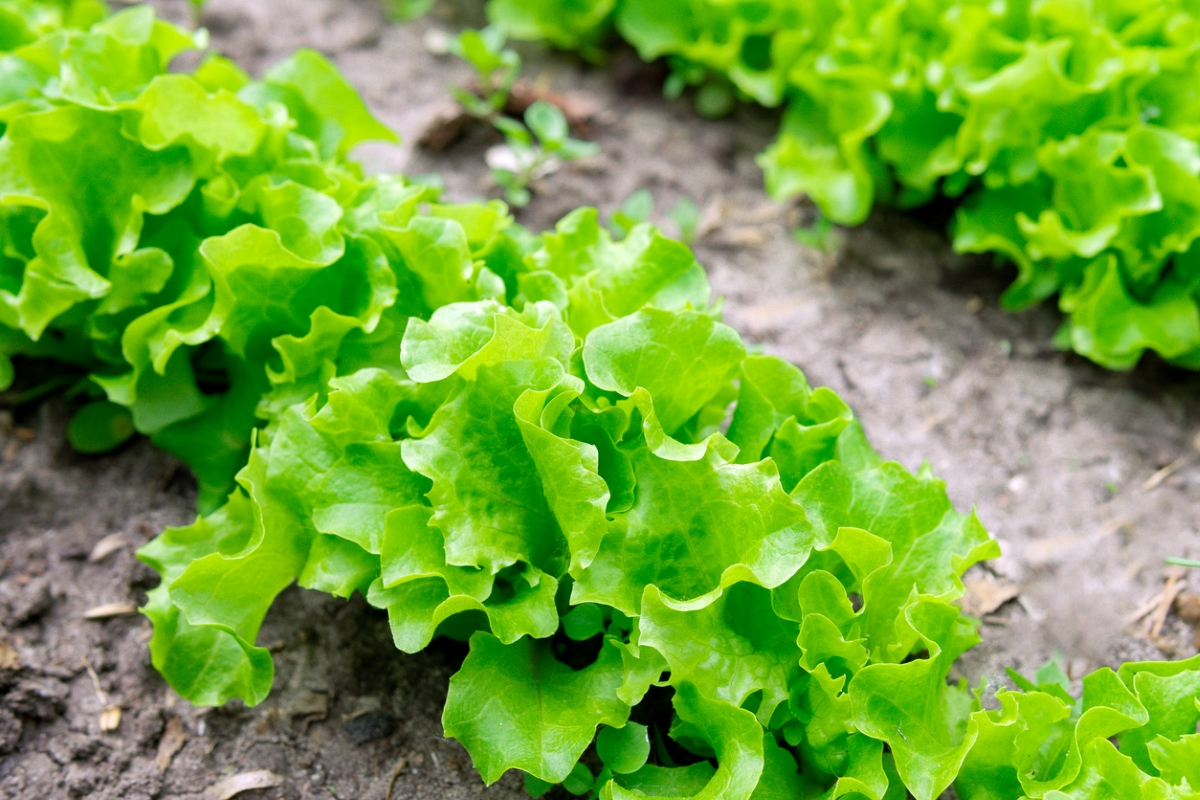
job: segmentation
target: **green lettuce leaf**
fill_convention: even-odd
[[[964,569],[998,552],[974,515],[957,512],[927,468],[913,475],[877,456],[845,403],[781,360],[753,354],[727,325],[691,250],[643,223],[615,242],[593,209],[577,209],[544,235],[520,228],[500,202],[452,204],[400,176],[368,176],[347,154],[361,141],[393,139],[324,57],[302,50],[257,80],[216,55],[189,72],[169,69],[175,56],[206,43],[138,7],[110,16],[87,0],[6,0],[0,13],[0,387],[22,386],[25,358],[56,358],[90,379],[70,438],[86,451],[115,446],[136,429],[182,459],[199,478],[201,515],[192,526],[169,529],[139,552],[163,579],[147,598],[152,662],[179,693],[199,705],[263,701],[275,674],[258,634],[270,607],[291,583],[342,598],[359,592],[388,619],[397,649],[418,652],[440,635],[470,640],[470,654],[452,681],[443,726],[465,745],[487,782],[519,769],[536,791],[553,785],[610,798],[931,798],[954,781],[962,798],[1186,797],[1196,791],[1197,664],[1136,664],[1087,676],[1078,701],[1053,669],[998,696],[996,711],[948,678],[953,661],[979,637],[957,606]],[[677,83],[719,81],[765,104],[789,104],[786,128],[766,163],[785,194],[798,186],[846,220],[862,217],[876,198],[905,205],[969,193],[957,223],[960,248],[1003,252],[1022,264],[1014,306],[1059,294],[1077,348],[1127,367],[1148,347],[1183,365],[1200,362],[1192,326],[1200,267],[1193,250],[1198,121],[1177,97],[1188,73],[1186,10],[1167,36],[1158,18],[1132,9],[1123,39],[1056,1],[1025,8],[855,8],[719,2],[513,3],[494,13],[572,48],[598,46],[610,20],[646,54],[669,56]],[[1152,98],[1159,115],[1122,111],[1115,98]],[[1030,95],[1041,104],[1019,120],[1010,111]]]
[[[1111,369],[1131,369],[1147,349],[1184,368],[1200,369],[1200,351],[1194,323],[1200,301],[1189,264],[1200,229],[1196,198],[1200,185],[1200,123],[1192,90],[1200,69],[1189,48],[1199,22],[1195,10],[1178,1],[1119,13],[1058,0],[987,6],[968,0],[937,0],[931,4],[797,4],[791,0],[624,0],[620,3],[565,0],[489,0],[488,17],[512,36],[549,42],[594,58],[606,32],[613,27],[648,61],[665,58],[671,72],[663,91],[673,98],[692,85],[698,111],[728,113],[737,98],[786,108],[776,140],[758,158],[769,195],[780,200],[806,194],[834,223],[861,224],[877,202],[911,208],[945,197],[959,205],[951,233],[960,252],[991,252],[1017,266],[1018,277],[1001,299],[1008,308],[1022,308],[1058,294],[1069,324],[1055,341]],[[538,276],[539,296],[550,296],[547,276]]]
[[[557,660],[548,646],[525,637],[507,646],[491,635],[480,632],[471,637],[471,650],[461,670],[452,678],[442,722],[447,736],[460,740],[470,752],[486,784],[495,783],[508,769],[520,769],[548,783],[564,781],[592,740],[599,725],[624,725],[630,709],[613,694],[623,678],[619,654],[614,647],[605,646],[594,664],[577,671]]]

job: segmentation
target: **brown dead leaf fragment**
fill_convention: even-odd
[[[949,413],[940,412],[932,415],[925,419],[922,425],[921,430],[922,434],[928,434],[951,418]]]
[[[8,670],[15,671],[21,667],[19,654],[13,645],[6,638],[0,638],[0,670]]]
[[[165,772],[170,766],[175,755],[182,749],[188,738],[181,719],[173,716],[169,721],[158,745],[155,760],[161,772]]]
[[[789,298],[777,302],[745,307],[741,312],[742,322],[754,332],[760,333],[767,331],[784,323],[788,316],[803,308],[803,301],[798,298]]]
[[[203,794],[204,800],[230,800],[237,795],[247,791],[278,787],[283,783],[283,778],[267,770],[256,770],[230,776],[208,787]]]
[[[1007,602],[1015,598],[1020,594],[1021,586],[1013,582],[989,576],[985,578],[964,580],[966,592],[960,603],[965,614],[980,617],[994,612]]]
[[[753,207],[734,207],[729,213],[734,222],[749,225],[759,225],[778,222],[783,222],[790,208],[789,206],[777,203],[770,202]]]
[[[1175,600],[1175,608],[1176,612],[1182,620],[1191,624],[1200,624],[1200,594],[1186,593],[1180,593]]]

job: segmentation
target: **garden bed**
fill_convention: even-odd
[[[581,204],[611,211],[636,189],[650,189],[661,211],[687,196],[704,211],[696,252],[726,304],[726,320],[750,340],[802,367],[814,385],[830,385],[852,405],[880,454],[915,469],[927,458],[960,509],[977,503],[981,520],[1001,542],[1004,557],[970,573],[971,599],[990,607],[985,587],[1019,593],[984,616],[983,641],[959,666],[964,676],[1002,681],[1005,666],[1030,671],[1060,651],[1071,675],[1137,658],[1177,658],[1195,653],[1192,629],[1170,612],[1150,637],[1169,555],[1200,556],[1196,498],[1200,495],[1200,454],[1190,447],[1200,425],[1200,379],[1150,361],[1131,374],[1112,374],[1048,345],[1058,317],[1050,307],[1014,316],[997,309],[1008,273],[951,253],[937,217],[878,213],[829,254],[795,244],[790,231],[811,219],[812,208],[769,203],[753,160],[777,127],[770,113],[742,107],[727,121],[702,121],[685,102],[661,98],[661,73],[621,53],[608,71],[585,67],[569,57],[526,49],[526,77],[593,106],[591,133],[602,153],[544,179],[518,220],[539,230]],[[89,608],[140,602],[157,577],[133,559],[133,549],[166,526],[191,521],[195,483],[172,459],[140,440],[105,458],[76,456],[65,443],[66,405],[53,399],[0,420],[0,636],[0,681],[12,684],[4,701],[27,720],[14,753],[0,757],[0,797],[203,797],[207,788],[228,777],[266,769],[280,785],[241,797],[381,799],[396,775],[391,797],[523,797],[520,780],[511,775],[486,791],[461,746],[441,739],[440,714],[448,680],[466,648],[442,641],[417,657],[396,652],[382,611],[292,588],[275,604],[259,640],[276,651],[276,690],[262,706],[197,711],[174,695],[149,665],[147,622],[135,614],[85,621]],[[204,14],[215,45],[256,74],[300,46],[314,46],[333,58],[378,116],[404,136],[404,147],[369,145],[357,153],[371,169],[442,174],[451,200],[498,194],[483,163],[489,132],[479,129],[434,155],[414,145],[447,102],[446,86],[469,80],[465,64],[429,51],[430,33],[481,23],[477,4],[439,5],[429,17],[403,25],[388,24],[375,0],[212,0]],[[117,730],[101,732],[101,713],[108,705],[122,708]],[[157,4],[166,17],[183,22],[189,10],[183,1]],[[10,716],[0,716],[0,746],[14,730]]]

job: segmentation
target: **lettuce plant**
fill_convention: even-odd
[[[438,252],[391,262],[398,279],[438,308],[406,319],[397,347],[381,348],[323,336],[315,320],[306,352],[329,367],[277,392],[304,400],[282,409],[261,433],[225,507],[185,528],[169,529],[139,552],[164,578],[144,610],[154,623],[153,662],[178,691],[200,705],[265,699],[273,680],[271,657],[254,639],[271,602],[292,582],[341,597],[357,592],[387,614],[397,649],[416,653],[440,635],[469,641],[469,653],[451,683],[442,722],[447,735],[462,741],[486,783],[516,768],[535,797],[554,785],[604,798],[936,798],[953,783],[962,798],[1200,797],[1190,789],[1200,713],[1200,661],[1127,665],[1089,675],[1077,701],[1050,674],[997,695],[999,710],[983,710],[982,694],[946,680],[956,659],[980,639],[957,605],[964,569],[999,552],[973,514],[958,514],[927,467],[915,476],[875,455],[846,405],[829,389],[811,389],[797,368],[770,356],[750,354],[735,332],[719,322],[703,275],[687,248],[642,223],[616,244],[590,208],[571,213],[550,233],[534,237],[514,227],[499,207],[475,205],[377,212],[389,228],[437,233]],[[1139,794],[1095,794],[1108,785],[1138,788]]]
[[[345,598],[357,591],[387,615],[398,651],[418,652],[439,635],[469,641],[469,653],[451,683],[442,723],[466,747],[486,782],[519,769],[534,796],[555,786],[608,799],[935,798],[952,783],[966,800],[1123,798],[1195,800],[1199,783],[1200,661],[1130,664],[1086,677],[1078,700],[1052,668],[990,699],[948,679],[954,660],[980,638],[957,604],[964,570],[999,551],[973,514],[958,514],[927,467],[914,474],[878,458],[845,403],[782,360],[752,352],[720,318],[703,270],[686,246],[635,220],[617,242],[586,207],[539,236],[514,223],[504,203],[443,204],[434,189],[393,176],[366,177],[346,153],[359,140],[390,136],[325,60],[304,50],[253,82],[228,61],[212,56],[190,75],[164,72],[174,53],[202,43],[137,7],[86,26],[68,4],[18,4],[5,70],[27,82],[2,107],[0,349],[10,382],[14,356],[56,358],[107,395],[71,421],[73,441],[97,451],[137,427],[188,460],[202,480],[202,514],[192,526],[168,529],[138,554],[163,577],[148,599],[153,664],[182,695],[199,704],[264,700],[274,679],[271,655],[255,638],[272,601],[291,583]],[[219,502],[235,465],[236,485]]]
[[[150,7],[134,7],[82,29],[55,28],[3,55],[4,75],[0,156],[0,389],[14,380],[13,356],[52,358],[73,365],[95,393],[108,398],[72,426],[74,441],[98,450],[135,428],[187,462],[200,480],[202,508],[212,507],[224,497],[249,450],[249,431],[266,410],[273,372],[295,368],[279,358],[273,339],[305,335],[318,308],[344,336],[376,336],[398,290],[380,247],[357,232],[358,220],[381,195],[406,191],[403,180],[367,181],[345,154],[354,145],[370,138],[393,139],[325,59],[313,51],[300,51],[255,82],[225,58],[209,57],[191,75],[166,72],[177,53],[204,45],[205,39],[156,20]],[[76,2],[63,13],[64,23],[93,7]]]
[[[972,714],[978,725],[978,737],[963,765],[954,788],[964,800],[1003,798],[1045,798],[1051,800],[1180,798],[1189,800],[1200,797],[1200,656],[1186,661],[1126,663],[1115,672],[1105,667],[1083,678],[1080,698],[1070,695],[1068,677],[1052,664],[1041,669],[1033,681],[1009,671],[1020,691],[996,693],[999,709]]]
[[[490,0],[489,15],[516,36],[595,53],[610,24],[648,60],[666,56],[675,71],[669,85],[734,86],[745,98],[786,109],[778,139],[759,159],[770,195],[782,199],[805,193],[837,224],[858,224],[877,200],[911,208],[940,195],[960,200],[952,232],[956,250],[991,253],[1017,265],[1018,277],[1001,299],[1006,308],[1021,309],[1057,294],[1067,318],[1057,341],[1111,369],[1130,369],[1148,348],[1178,366],[1200,369],[1200,249],[1193,247],[1200,230],[1194,199],[1200,191],[1200,107],[1191,88],[1200,78],[1195,45],[1200,20],[1192,6],[1179,0],[1133,5],[941,0],[931,3],[799,3],[794,0]]]
[[[715,798],[861,784],[882,797],[893,780],[929,799],[950,784],[974,738],[969,690],[945,682],[952,662],[979,637],[955,604],[963,570],[998,550],[974,516],[957,514],[928,470],[914,476],[873,454],[846,405],[828,389],[811,389],[798,369],[773,357],[749,354],[737,333],[718,321],[703,272],[688,249],[642,223],[616,244],[590,208],[574,212],[543,237],[513,236],[509,219],[489,206],[464,206],[442,216],[380,210],[389,227],[438,242],[437,249],[392,262],[398,279],[439,307],[406,320],[398,347],[361,354],[361,345],[310,333],[309,359],[343,367],[322,373],[328,384],[276,385],[279,394],[304,399],[286,408],[262,431],[225,507],[187,528],[168,530],[140,553],[164,577],[146,609],[154,623],[153,660],[175,688],[199,704],[263,700],[273,680],[270,657],[253,639],[274,596],[293,581],[343,597],[357,590],[388,614],[397,648],[415,653],[441,634],[470,640],[470,654],[451,683],[444,719],[447,734],[462,740],[488,783],[514,767],[531,776],[531,786],[583,780],[578,763],[599,731],[643,725],[627,735],[660,743],[654,764],[615,745],[613,763],[587,782],[606,797],[677,793],[698,785]],[[650,697],[671,697],[672,712],[642,705]],[[466,282],[463,264],[482,264]]]
[[[0,53],[7,53],[23,45],[31,43],[41,36],[64,28],[75,29],[84,29],[103,18],[107,12],[107,7],[99,0],[5,0],[0,6]],[[6,73],[6,77],[12,77],[12,73]]]

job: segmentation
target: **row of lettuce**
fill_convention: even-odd
[[[956,658],[979,641],[975,623],[959,611],[962,572],[999,551],[975,517],[953,510],[940,480],[879,460],[844,402],[777,358],[754,354],[720,318],[703,270],[686,247],[643,223],[615,242],[590,208],[577,210],[540,236],[515,224],[502,203],[445,204],[434,189],[394,176],[366,177],[346,153],[361,140],[393,138],[325,59],[303,50],[254,81],[226,59],[210,55],[191,73],[167,73],[172,57],[205,41],[158,20],[146,6],[107,16],[91,2],[1,0],[0,203],[0,364],[9,383],[16,368],[55,359],[156,442],[189,463],[200,479],[202,514],[192,526],[167,530],[139,552],[163,577],[144,610],[153,623],[152,662],[175,689],[198,705],[263,701],[275,681],[271,654],[254,643],[269,606],[292,583],[345,598],[357,591],[387,613],[398,650],[417,653],[439,635],[470,641],[469,655],[450,683],[444,730],[465,745],[485,782],[519,769],[535,796],[555,785],[605,798],[935,798],[952,783],[961,798],[1200,798],[1200,661],[1131,664],[1086,676],[1079,699],[1053,668],[992,697],[947,680]]]
[[[614,29],[648,60],[666,57],[673,68],[669,88],[699,83],[701,103],[710,89],[724,87],[750,101],[786,108],[777,140],[759,157],[769,193],[779,200],[807,194],[835,223],[860,224],[877,201],[910,209],[942,196],[958,204],[951,237],[960,252],[991,253],[1017,266],[1017,278],[1001,298],[1007,309],[1022,309],[1056,295],[1066,318],[1057,342],[1111,369],[1129,369],[1148,348],[1179,367],[1200,369],[1200,207],[1200,96],[1200,12],[1187,0],[1124,3],[1113,0],[977,0],[802,2],[795,0],[489,0],[489,17],[517,38],[542,40],[599,59]]]

